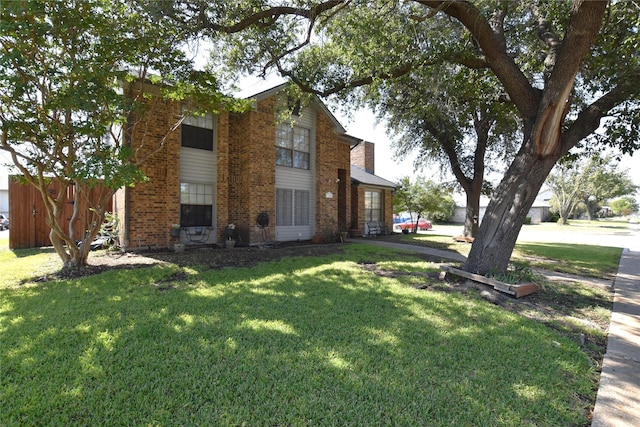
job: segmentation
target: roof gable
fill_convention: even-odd
[[[334,126],[334,129],[337,134],[342,135],[347,134],[345,129],[333,114],[317,95],[313,95],[314,100],[313,105],[317,108],[329,118]],[[271,97],[276,95],[282,91],[289,83],[283,83],[276,86],[253,95],[246,98],[249,99],[255,99],[256,101],[260,101]]]

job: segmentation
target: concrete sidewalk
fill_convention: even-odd
[[[635,427],[640,426],[640,250],[625,249],[621,258],[617,275],[614,284],[614,302],[609,331],[607,350],[604,358],[600,381],[592,422],[592,427]]]
[[[607,350],[604,357],[599,387],[592,419],[592,427],[640,427],[640,247],[632,249],[624,249],[614,284],[614,302],[608,336]],[[364,242],[386,247],[427,254],[462,263],[466,258],[458,253],[436,249],[373,239],[359,240],[357,242]]]

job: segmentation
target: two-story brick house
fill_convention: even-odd
[[[376,204],[365,211],[365,190],[361,182],[352,180],[351,150],[362,142],[345,134],[345,130],[321,101],[317,98],[297,115],[292,122],[278,123],[276,109],[282,85],[253,96],[255,108],[243,113],[224,112],[186,119],[178,130],[168,135],[164,133],[170,120],[179,112],[180,105],[168,102],[154,104],[153,114],[148,114],[147,122],[137,128],[144,129],[144,138],[166,138],[162,148],[143,166],[149,181],[118,191],[114,199],[114,209],[121,220],[121,241],[124,247],[131,250],[153,247],[168,247],[178,242],[211,244],[223,242],[227,225],[235,224],[234,237],[241,244],[260,244],[267,240],[290,241],[333,236],[339,231],[355,227],[364,234],[367,215],[371,216],[371,209],[377,209],[376,217],[390,228],[392,224],[392,183],[383,180],[374,185],[374,192],[378,193]],[[258,215],[268,214],[268,227],[257,226]],[[134,133],[132,144],[138,148],[143,135]],[[181,225],[179,237],[172,237],[173,224]],[[370,170],[365,176],[374,176]]]

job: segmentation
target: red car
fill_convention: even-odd
[[[418,220],[418,231],[422,230],[424,231],[428,230],[432,228],[432,223],[429,221],[422,218]],[[415,221],[410,220],[406,221],[406,222],[398,224],[401,230],[408,230],[413,231],[415,228]]]

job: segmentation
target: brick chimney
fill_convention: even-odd
[[[374,172],[375,166],[374,143],[365,141],[361,141],[360,143],[351,150],[351,163],[363,169],[367,172],[372,174],[376,173]]]

